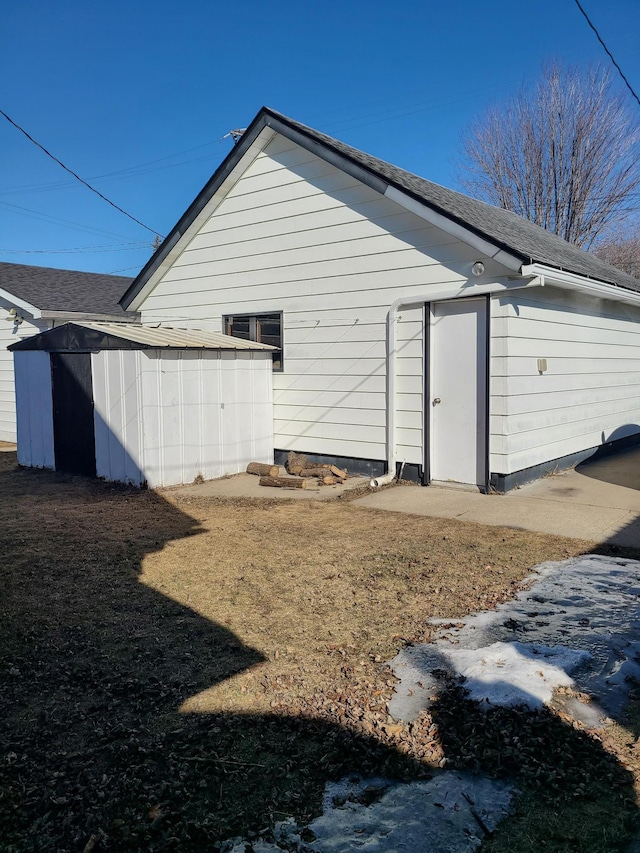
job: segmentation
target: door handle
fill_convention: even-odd
[[[434,406],[435,406],[441,403],[441,398],[437,397],[433,399],[432,404]]]

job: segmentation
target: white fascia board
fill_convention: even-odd
[[[522,265],[522,260],[514,256],[459,224],[392,186],[388,186],[384,194],[389,199],[447,233],[476,249],[483,255],[496,261],[512,271],[519,271]]]
[[[0,297],[6,300],[17,308],[20,308],[28,312],[34,319],[38,319],[42,317],[40,309],[25,301],[17,297],[4,289],[0,288]]]
[[[562,289],[574,290],[604,299],[640,306],[640,293],[615,285],[597,281],[580,275],[557,269],[541,264],[534,263],[529,265],[523,265],[520,272],[524,276],[540,276],[546,284],[558,287]]]
[[[259,153],[263,150],[275,135],[275,131],[269,127],[264,127],[243,155],[230,173],[217,189],[211,198],[190,224],[184,233],[178,235],[159,266],[127,307],[128,312],[138,311],[141,305],[192,240],[197,234],[202,226],[211,216]]]

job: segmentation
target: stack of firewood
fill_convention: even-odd
[[[280,467],[253,462],[247,466],[247,473],[254,474],[260,476],[260,485],[284,488],[296,488],[307,489],[319,486],[342,484],[348,477],[347,469],[341,469],[334,465],[310,463],[305,455],[290,452],[284,467],[290,476],[280,476]]]

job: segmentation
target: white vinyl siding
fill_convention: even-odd
[[[195,328],[220,330],[223,315],[283,311],[284,372],[274,375],[274,447],[330,455],[382,460],[386,459],[385,320],[390,305],[398,296],[425,295],[431,287],[466,284],[478,253],[311,153],[277,135],[243,173],[211,215],[193,236],[140,307],[143,323],[183,324]],[[423,307],[402,310],[398,331],[398,458],[412,464],[422,464]],[[505,270],[486,260],[487,275],[505,275]]]
[[[13,354],[6,347],[49,327],[47,323],[32,323],[25,319],[21,324],[16,325],[6,319],[8,309],[13,306],[9,303],[0,299],[0,441],[16,442],[16,405]]]
[[[493,472],[507,474],[640,432],[640,309],[545,287],[540,290],[500,297],[493,301],[492,335],[491,468]],[[539,358],[547,359],[547,370],[541,374],[536,366]]]

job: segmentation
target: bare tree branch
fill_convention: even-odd
[[[640,228],[635,233],[628,236],[613,236],[606,238],[599,244],[594,253],[602,259],[633,276],[640,279]]]
[[[640,127],[629,111],[623,98],[614,92],[609,73],[596,66],[584,73],[552,63],[544,69],[541,80],[532,91],[524,90],[501,106],[491,108],[470,129],[464,144],[465,161],[461,183],[470,193],[500,207],[513,211],[584,249],[588,249],[615,223],[624,219],[640,186]]]

